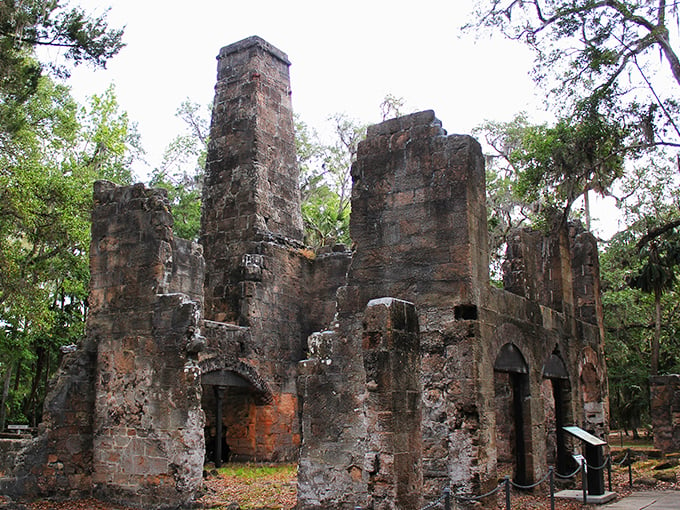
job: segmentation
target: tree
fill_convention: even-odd
[[[590,217],[588,203],[588,193],[592,190],[606,197],[614,182],[623,175],[623,131],[618,124],[610,122],[600,114],[591,111],[561,119],[553,126],[531,126],[526,129],[521,145],[510,155],[518,169],[514,192],[528,202],[536,202],[550,216],[557,216],[558,225],[565,225],[575,201],[582,196],[585,200],[586,228],[590,231]]]
[[[508,236],[513,229],[530,223],[533,216],[533,206],[514,192],[514,186],[519,170],[515,165],[515,152],[519,151],[530,125],[525,113],[519,113],[510,122],[499,122],[487,121],[473,130],[473,135],[482,137],[486,145],[491,149],[491,153],[485,155],[486,169],[486,202],[491,280],[500,284],[502,280],[502,263],[504,259]]]
[[[113,89],[93,98],[88,108],[79,107],[70,96],[67,88],[44,76],[39,79],[36,91],[20,107],[24,121],[0,153],[0,264],[0,367],[3,373],[3,398],[0,413],[1,422],[10,401],[10,418],[35,423],[39,420],[47,379],[56,366],[60,346],[77,341],[83,333],[89,273],[90,216],[92,205],[92,185],[95,180],[104,177],[126,183],[131,181],[128,156],[138,138],[125,113],[119,111]]]
[[[201,203],[202,188],[208,141],[208,112],[204,112],[201,106],[187,99],[180,106],[175,114],[185,122],[186,131],[178,136],[169,144],[164,153],[161,165],[152,172],[149,185],[167,188],[170,203],[172,207],[175,234],[186,239],[197,240],[200,231]]]
[[[80,8],[67,8],[57,0],[11,0],[0,3],[0,136],[6,138],[20,129],[23,118],[16,110],[37,91],[40,78],[44,73],[44,66],[35,57],[36,48],[47,46],[62,49],[64,58],[73,65],[87,63],[97,67],[104,67],[109,59],[119,52],[123,45],[122,41],[123,29],[109,29],[106,19],[106,13],[96,17],[90,17]],[[69,67],[52,62],[45,65],[49,70],[61,78],[69,75]]]
[[[670,158],[662,159],[657,155],[639,162],[622,180],[620,185],[622,217],[627,226],[613,237],[600,257],[607,357],[612,418],[621,426],[634,429],[648,418],[649,402],[648,376],[652,373],[675,373],[680,365],[679,349],[680,311],[678,296],[680,289],[678,282],[673,283],[667,272],[676,270],[664,248],[672,246],[678,235],[668,228],[669,219],[675,216],[680,205],[680,190],[677,185],[677,172]],[[652,242],[657,244],[656,249],[649,246]],[[662,267],[654,267],[660,261]]]
[[[627,195],[625,205],[626,217],[631,223],[628,231],[634,234],[631,238],[631,250],[637,257],[637,264],[630,269],[627,276],[627,282],[631,287],[654,296],[654,333],[651,343],[650,374],[655,375],[659,372],[660,362],[659,358],[662,333],[662,299],[664,293],[672,292],[676,285],[676,271],[680,261],[680,222],[677,218],[677,212],[680,207],[680,191],[674,183],[677,179],[676,172],[670,161],[652,159],[635,170],[633,174],[625,183],[623,190]]]
[[[479,0],[476,5],[473,23],[467,24],[468,29],[488,28],[502,32],[505,36],[526,43],[535,53],[534,79],[541,86],[549,89],[548,101],[572,111],[577,104],[587,104],[611,120],[636,129],[636,140],[629,143],[643,146],[663,145],[680,147],[680,131],[677,124],[678,104],[676,98],[680,84],[680,63],[670,35],[671,29],[678,29],[678,3],[662,1],[617,0]],[[670,18],[675,18],[675,27],[669,24]]]
[[[305,242],[311,246],[317,248],[335,243],[350,244],[349,227],[351,192],[351,165],[355,160],[358,143],[365,135],[366,126],[344,114],[335,114],[329,118],[334,128],[335,141],[331,144],[325,144],[320,141],[317,133],[300,120],[296,119],[296,147],[300,172],[300,186],[302,205],[302,213],[305,230]]]
[[[575,202],[582,196],[585,202],[586,229],[590,230],[590,217],[588,209],[588,193],[593,190],[602,195],[609,194],[615,181],[623,175],[622,145],[624,136],[619,126],[609,122],[600,115],[591,113],[559,119],[553,126],[546,124],[532,125],[525,114],[519,114],[510,122],[487,122],[474,130],[475,134],[482,136],[493,152],[487,159],[487,177],[490,236],[492,260],[496,259],[509,231],[524,222],[548,229],[563,227],[572,214]]]

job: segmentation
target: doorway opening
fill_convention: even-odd
[[[245,378],[232,370],[224,369],[219,369],[202,374],[201,381],[203,388],[202,406],[206,417],[206,422],[204,431],[206,450],[206,462],[214,462],[215,467],[219,468],[223,463],[235,460],[249,460],[255,456],[254,435],[251,430],[249,418],[258,399],[257,389]]]
[[[566,366],[558,353],[553,353],[544,364],[542,374],[544,379],[545,409],[547,421],[547,441],[548,463],[555,465],[558,473],[565,475],[571,472],[575,466],[569,451],[566,434],[563,427],[572,425],[571,414],[571,387]]]
[[[529,485],[531,481],[532,464],[531,457],[528,453],[531,445],[531,437],[530,426],[526,425],[527,418],[531,416],[530,410],[529,373],[528,366],[519,348],[511,343],[507,343],[501,348],[494,364],[494,372],[497,436],[496,440],[499,463],[511,463],[513,467],[513,480],[519,485]]]

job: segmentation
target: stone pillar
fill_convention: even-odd
[[[650,388],[651,414],[654,437],[654,446],[664,453],[676,452],[680,451],[680,374],[671,374],[673,375],[656,376],[650,377]]]
[[[577,319],[600,326],[604,339],[603,320],[603,307],[601,299],[599,260],[597,241],[593,234],[585,230],[579,223],[569,225],[569,232],[574,302],[574,314]]]
[[[369,301],[363,323],[363,354],[367,388],[366,409],[368,439],[365,465],[368,469],[368,489],[371,501],[370,508],[383,509],[421,508],[422,504],[422,463],[420,354],[418,318],[413,304],[395,299],[386,298]]]
[[[205,315],[208,320],[238,322],[242,255],[252,252],[247,242],[270,236],[302,240],[302,226],[291,100],[290,94],[289,63],[287,55],[258,37],[251,37],[221,49],[218,58],[218,80],[216,84],[203,194],[201,237],[207,263],[205,289]]]
[[[503,264],[503,277],[504,289],[558,311],[564,311],[563,278],[563,271],[559,238],[555,236],[547,236],[542,232],[526,228],[514,231],[508,238],[505,260]]]
[[[97,342],[96,384],[93,453],[93,481],[96,495],[107,500],[127,504],[177,508],[188,505],[202,482],[203,445],[203,415],[200,405],[201,390],[198,370],[193,358],[201,343],[198,328],[201,304],[189,297],[196,284],[189,281],[188,293],[177,292],[182,285],[173,281],[173,274],[182,282],[189,265],[180,261],[182,250],[177,250],[172,230],[172,221],[165,190],[147,189],[142,185],[119,187],[107,182],[98,182],[95,186],[91,252],[90,310],[88,320],[88,335]],[[182,243],[184,252],[197,254],[194,263],[200,280],[202,269],[199,247],[192,250]]]

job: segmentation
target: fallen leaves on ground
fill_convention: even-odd
[[[271,465],[260,467],[252,465],[232,465],[220,470],[210,470],[204,481],[204,494],[199,500],[206,508],[213,509],[228,508],[255,509],[275,509],[286,510],[295,507],[297,498],[297,474],[295,466],[289,464],[277,466]]]
[[[297,473],[294,465],[230,464],[219,470],[210,469],[206,474],[203,490],[198,502],[204,509],[279,510],[289,510],[295,507],[297,495]],[[629,495],[634,491],[649,490],[680,490],[680,484],[677,480],[680,470],[680,460],[658,459],[654,460],[639,460],[633,464],[634,489],[629,488],[628,466],[614,466],[612,473],[612,485],[619,498]],[[26,502],[21,506],[11,508],[24,508],[28,510],[129,510],[124,507],[102,502],[94,499],[83,499],[61,502],[44,501]],[[549,494],[546,482],[532,491],[511,491],[511,509],[542,509],[549,508]],[[555,510],[594,510],[599,507],[593,505],[583,505],[580,501],[556,499]],[[505,509],[504,491],[502,489],[496,496],[496,508]],[[579,475],[571,488],[579,489],[581,484]],[[608,489],[607,478],[605,474],[605,482]],[[0,495],[0,509],[3,502]]]

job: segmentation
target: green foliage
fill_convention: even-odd
[[[185,121],[186,131],[176,137],[166,148],[161,165],[152,172],[149,184],[155,187],[161,187],[167,189],[174,220],[174,234],[185,239],[198,240],[200,228],[202,185],[207,151],[208,135],[208,129],[207,112],[203,112],[201,106],[187,99],[181,104],[175,115]]]
[[[549,226],[556,221],[563,224],[568,220],[575,201],[592,190],[603,196],[609,194],[614,182],[623,175],[623,130],[615,123],[611,123],[600,115],[591,113],[584,115],[578,114],[572,117],[560,119],[554,126],[539,125],[526,127],[520,145],[509,155],[516,172],[516,179],[513,184],[513,194],[526,203],[535,203],[543,214],[543,222]]]
[[[680,146],[680,132],[676,120],[678,114],[677,87],[680,83],[680,62],[673,46],[676,38],[669,35],[670,30],[678,29],[678,5],[674,3],[625,0],[601,2],[590,0],[536,0],[521,2],[513,0],[477,0],[473,22],[467,25],[468,29],[486,28],[503,33],[507,37],[526,43],[535,54],[534,79],[538,85],[548,90],[548,101],[552,108],[568,116],[581,105],[588,104],[611,121],[631,128],[629,144],[642,146],[659,145]],[[673,16],[676,22],[674,27],[669,23]],[[669,72],[672,80],[667,79]]]
[[[105,14],[92,18],[79,7],[69,8],[56,0],[25,0],[3,2],[0,6],[0,59],[3,63],[3,74],[9,72],[10,66],[18,62],[13,59],[19,54],[31,52],[38,46],[50,46],[64,50],[64,57],[75,65],[89,63],[96,67],[104,67],[109,59],[118,53],[123,46],[122,39],[123,29],[109,29]],[[51,65],[62,74],[68,70]]]
[[[498,281],[500,277],[500,264],[504,255],[506,239],[510,230],[530,221],[533,211],[531,204],[523,200],[514,191],[514,186],[519,170],[515,164],[515,153],[520,150],[527,132],[531,126],[524,113],[519,113],[510,122],[497,122],[487,121],[473,130],[474,135],[482,137],[493,152],[486,156],[487,223],[489,232],[489,248],[492,278]]]
[[[650,373],[675,373],[680,365],[679,334],[680,327],[679,286],[665,271],[675,272],[674,245],[678,236],[674,228],[668,228],[675,224],[680,200],[675,169],[663,160],[654,157],[635,168],[621,180],[621,190],[625,195],[625,201],[621,202],[623,214],[628,226],[611,240],[600,257],[606,340],[605,344],[609,372],[610,404],[613,419],[621,426],[635,427],[648,420],[649,399],[648,380]],[[653,268],[657,255],[664,266],[658,274]]]
[[[56,368],[60,345],[76,342],[83,333],[89,272],[89,245],[92,184],[97,179],[105,177],[128,183],[132,178],[127,163],[136,138],[125,113],[119,112],[113,89],[93,98],[89,108],[79,108],[70,96],[66,87],[54,84],[48,77],[40,77],[36,92],[19,106],[23,121],[20,128],[5,140],[4,150],[0,154],[0,265],[4,269],[0,273],[0,369],[4,375],[3,404],[0,411],[0,422],[6,418],[3,414],[9,406],[11,420],[29,420],[35,424],[39,418],[48,376]]]
[[[39,47],[46,46],[62,50],[64,58],[74,65],[89,63],[96,67],[104,67],[107,61],[123,47],[122,38],[123,30],[109,29],[106,20],[106,14],[91,18],[80,8],[68,8],[54,0],[25,0],[21,1],[7,1],[0,3],[0,134],[7,137],[21,128],[22,117],[16,109],[37,91],[40,78],[43,74],[43,66],[34,57],[34,50]],[[49,67],[59,76],[68,76],[68,68],[51,63]]]
[[[335,143],[326,145],[320,141],[317,133],[300,120],[296,118],[296,146],[300,171],[300,188],[302,204],[302,213],[305,229],[305,243],[315,248],[338,243],[350,244],[349,226],[351,191],[351,178],[350,173],[351,165],[356,157],[358,143],[365,135],[366,126],[360,124],[355,120],[343,114],[337,114],[330,118],[334,125]]]

